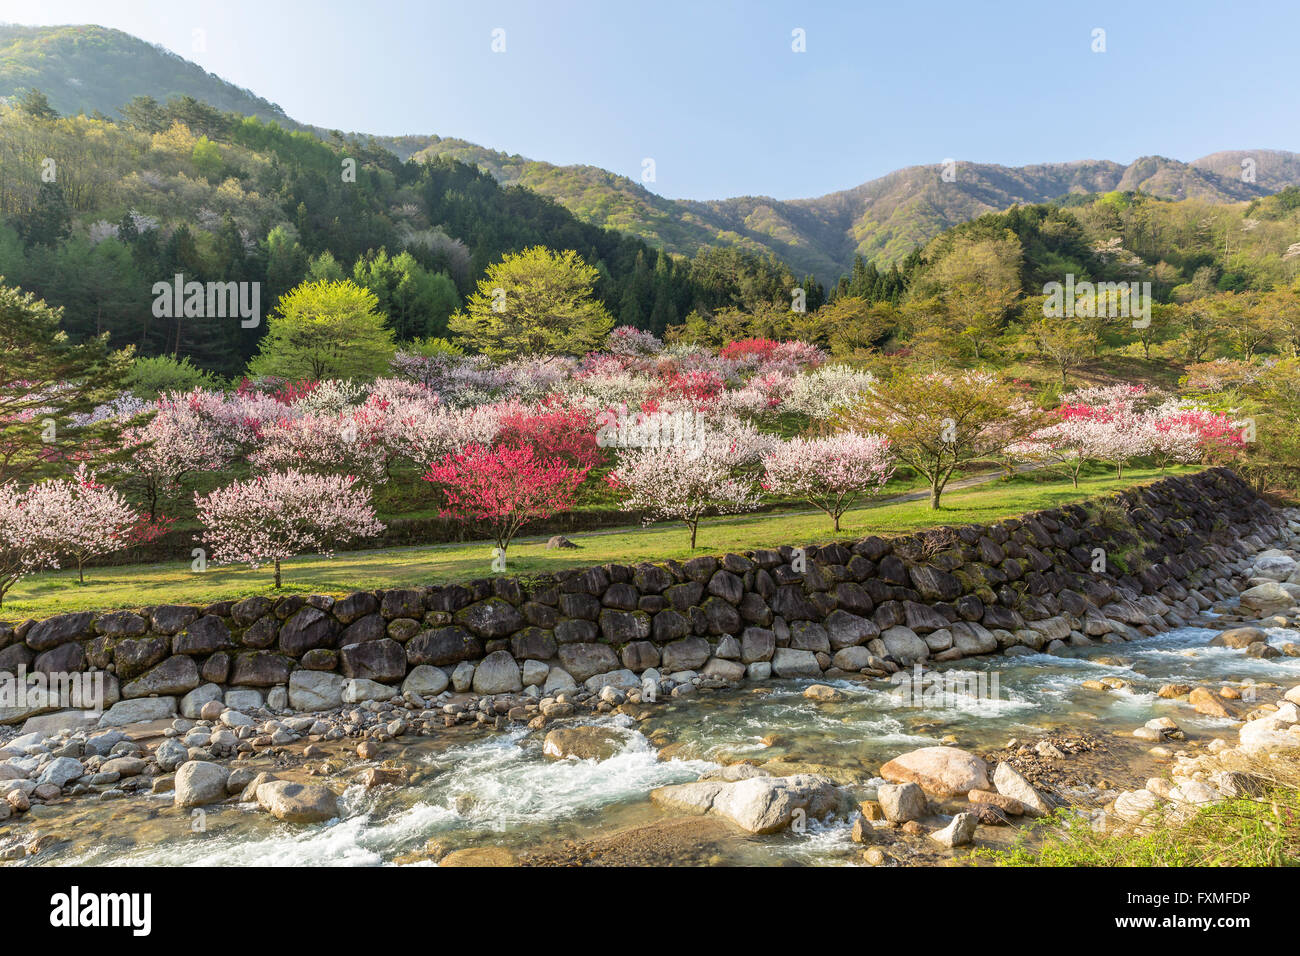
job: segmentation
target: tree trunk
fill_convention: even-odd
[[[84,584],[83,559],[78,556],[77,563],[78,575],[80,584]]]
[[[940,504],[941,490],[937,483],[932,485],[930,491],[930,506],[931,510],[939,510]]]
[[[277,557],[274,564],[274,587],[278,590],[281,586],[281,572],[280,561]]]
[[[690,529],[690,548],[693,550],[696,546],[696,538],[698,526],[698,519],[694,522],[688,522],[688,526]]]

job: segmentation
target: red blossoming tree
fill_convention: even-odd
[[[456,454],[449,454],[430,465],[423,478],[438,486],[445,500],[441,515],[463,521],[482,521],[503,553],[524,523],[570,509],[576,491],[590,469],[590,465],[573,465],[559,455],[544,457],[528,445],[501,444],[492,447],[472,443]]]

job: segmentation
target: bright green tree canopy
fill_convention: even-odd
[[[275,376],[291,380],[335,378],[342,379],[369,379],[384,373],[395,352],[393,333],[378,310],[376,297],[350,280],[304,282],[282,297],[276,310],[271,316],[258,353],[248,365],[253,376]]]
[[[451,317],[447,326],[462,346],[496,357],[523,354],[580,354],[601,346],[613,325],[613,318],[592,293],[599,272],[572,251],[554,252],[539,245],[509,256],[491,266],[462,310]]]

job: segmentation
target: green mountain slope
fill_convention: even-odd
[[[291,127],[298,127],[279,106],[230,83],[174,53],[120,31],[94,26],[31,27],[0,24],[0,97],[7,97],[24,88],[39,88],[58,112],[68,114],[101,112],[115,118],[120,107],[138,95],[150,95],[161,102],[174,97],[191,96],[221,110],[272,119]]]

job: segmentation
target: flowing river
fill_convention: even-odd
[[[982,696],[948,695],[939,706],[909,706],[889,682],[833,682],[843,699],[821,703],[802,696],[810,681],[786,681],[662,702],[638,723],[626,715],[588,719],[618,732],[622,747],[606,760],[556,760],[542,754],[542,733],[521,728],[488,736],[471,730],[389,744],[382,757],[413,772],[412,786],[367,790],[353,783],[344,792],[342,819],[305,828],[282,824],[249,805],[219,805],[193,815],[172,805],[171,794],[141,795],[114,801],[81,801],[40,807],[28,823],[53,839],[32,862],[108,865],[341,865],[430,864],[431,849],[499,846],[532,863],[847,864],[860,862],[861,847],[851,842],[849,822],[810,823],[801,831],[768,836],[746,835],[711,817],[671,817],[649,802],[654,787],[694,780],[724,764],[746,759],[780,772],[824,772],[869,798],[878,766],[905,750],[945,743],[986,755],[1007,745],[1008,739],[1033,740],[1052,733],[1085,734],[1105,742],[1076,768],[1083,797],[1111,786],[1135,786],[1160,771],[1163,755],[1130,733],[1153,717],[1170,716],[1187,735],[1187,741],[1166,741],[1165,750],[1201,746],[1217,736],[1234,737],[1230,721],[1198,715],[1185,701],[1161,699],[1156,690],[1165,683],[1232,685],[1250,699],[1250,684],[1287,688],[1300,681],[1300,657],[1251,658],[1239,650],[1207,646],[1217,630],[1188,626],[1126,643],[1072,649],[1067,656],[996,657],[954,664],[944,674],[965,677],[969,688],[982,687]],[[995,846],[1011,841],[1015,828],[983,826],[978,842]],[[1274,647],[1300,640],[1300,632],[1276,626],[1267,630]],[[952,851],[921,846],[916,863],[953,860]],[[358,766],[355,755],[342,751],[334,769],[350,781]],[[1089,689],[1084,683],[1109,678],[1124,682],[1115,690]],[[275,769],[268,760],[252,769]]]

